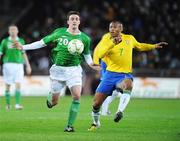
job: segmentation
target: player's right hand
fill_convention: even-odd
[[[93,63],[93,64],[88,65],[93,69],[97,71],[99,71],[101,69],[100,65],[97,65]]]
[[[166,42],[160,42],[156,44],[155,43],[155,48],[161,48],[169,44]]]
[[[113,43],[117,45],[118,44],[122,41],[121,35],[119,35],[115,37],[112,37]]]

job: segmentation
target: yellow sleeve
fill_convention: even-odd
[[[93,56],[93,60],[94,64],[95,64],[99,65],[99,61],[98,52],[98,45],[97,45],[94,50]]]
[[[138,50],[139,51],[146,51],[150,50],[155,49],[155,44],[139,43],[134,37],[135,36],[132,36],[133,44],[134,44],[134,48]]]
[[[98,56],[100,59],[104,57],[112,47],[116,46],[115,45],[111,39],[110,38],[110,37],[105,35],[104,37],[103,35],[103,37],[99,44],[98,45],[98,49],[99,47],[98,52]]]
[[[110,49],[114,46],[115,46],[115,45],[108,35],[109,34],[105,34],[101,40],[95,48],[93,56],[93,60],[95,64],[99,64],[99,60],[105,57],[103,56],[107,56],[106,55]]]

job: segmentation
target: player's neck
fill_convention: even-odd
[[[17,38],[17,36],[10,36],[11,41],[12,40],[16,40]]]
[[[80,34],[80,30],[77,28],[68,28],[67,31],[72,34],[75,35]]]

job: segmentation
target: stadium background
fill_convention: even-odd
[[[73,9],[80,11],[82,17],[81,21],[82,21],[81,29],[91,36],[92,40],[92,45],[91,47],[92,51],[97,43],[105,32],[107,32],[109,22],[115,19],[122,21],[124,25],[124,32],[128,34],[132,34],[136,37],[138,41],[142,42],[155,43],[161,41],[165,41],[169,43],[168,47],[164,49],[156,51],[152,51],[147,53],[134,53],[134,58],[133,62],[135,75],[155,76],[160,77],[173,77],[180,76],[180,63],[179,61],[180,57],[179,53],[180,49],[179,36],[180,38],[180,13],[178,1],[165,0],[167,1],[153,0],[120,1],[116,0],[107,1],[93,0],[89,1],[73,0],[67,0],[61,1],[55,0],[49,1],[51,0],[30,0],[32,1],[24,0],[18,0],[14,1],[8,0],[2,0],[0,8],[0,38],[7,36],[7,28],[9,24],[14,23],[19,27],[20,32],[19,36],[24,37],[27,43],[29,43],[40,39],[51,32],[56,28],[66,25],[66,15],[68,11]],[[50,52],[50,47],[48,48],[28,52],[33,70],[33,74],[47,74],[48,72],[43,70],[49,67],[48,57]]]
[[[119,1],[117,0],[106,1],[94,0],[89,1],[73,0],[67,0],[61,1],[55,0],[49,1],[51,0],[30,0],[32,1],[24,0],[18,0],[14,1],[8,0],[2,0],[0,8],[0,39],[7,36],[7,26],[13,23],[19,27],[20,32],[19,36],[24,38],[27,44],[28,43],[39,40],[46,35],[50,33],[55,29],[62,26],[66,26],[66,15],[69,10],[78,10],[81,14],[81,29],[87,33],[92,39],[91,51],[93,52],[94,47],[98,42],[103,34],[107,32],[109,22],[115,19],[120,20],[124,25],[124,33],[134,35],[139,42],[155,43],[161,41],[165,41],[169,43],[168,47],[160,50],[155,50],[148,52],[141,52],[141,53],[134,51],[133,66],[133,72],[136,77],[180,77],[180,42],[178,41],[180,36],[180,13],[178,1],[165,0],[167,1],[154,0]],[[31,63],[33,75],[48,75],[48,70],[51,65],[50,59],[50,53],[52,46],[42,49],[31,51],[27,51],[27,53]],[[84,74],[86,78],[87,89],[92,89],[87,91],[93,93],[98,83],[99,75],[91,69],[84,63],[82,64],[85,69]]]

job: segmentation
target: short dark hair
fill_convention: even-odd
[[[11,24],[7,27],[16,26],[17,28],[17,25],[13,23]]]
[[[113,23],[124,25],[121,23],[123,22],[121,22],[117,20],[114,20],[110,22]]]
[[[121,25],[121,27],[123,31],[123,26],[122,22],[117,20],[112,20],[114,21],[111,21],[109,25],[112,23],[118,24],[120,27]]]
[[[69,19],[70,16],[74,14],[80,16],[80,13],[77,11],[69,11],[67,15],[67,19]]]

